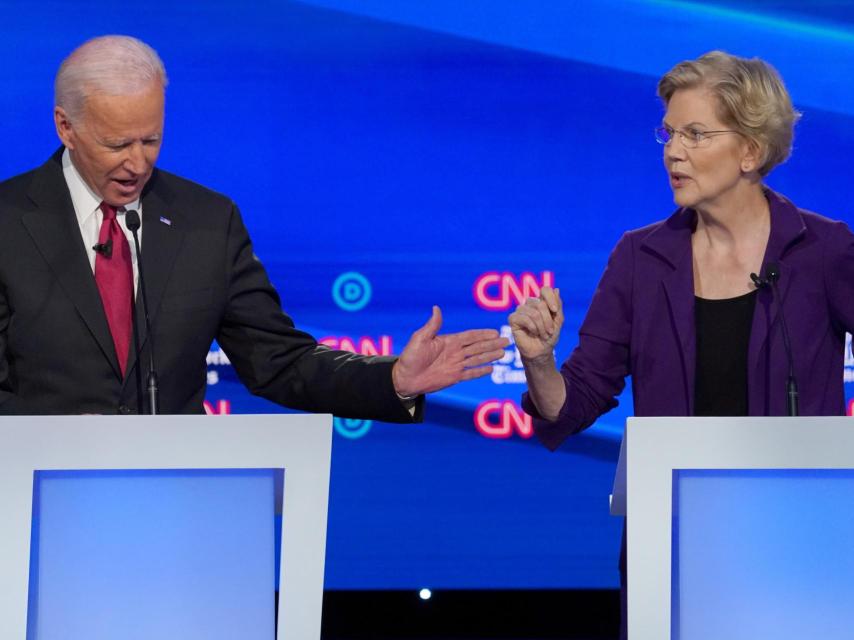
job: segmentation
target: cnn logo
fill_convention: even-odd
[[[474,415],[474,422],[478,433],[485,437],[495,439],[507,439],[516,434],[524,438],[530,438],[533,433],[531,416],[525,413],[520,406],[510,400],[487,400],[478,406]]]
[[[356,340],[346,336],[337,337],[333,336],[328,336],[320,339],[318,342],[333,349],[338,349],[368,356],[384,356],[393,354],[392,337],[387,335],[381,335],[377,340],[367,337],[362,337]]]
[[[524,302],[528,297],[539,297],[541,288],[545,286],[554,287],[554,274],[550,271],[543,271],[538,278],[534,273],[524,272],[518,276],[508,272],[486,272],[476,279],[473,289],[474,299],[481,308],[489,310],[508,310]]]
[[[221,399],[216,402],[216,406],[210,400],[204,400],[203,403],[204,410],[206,415],[231,415],[231,404],[229,400],[225,399]]]

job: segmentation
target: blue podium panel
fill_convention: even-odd
[[[275,519],[283,478],[282,470],[264,469],[41,471],[35,473],[27,640],[140,640],[153,638],[270,640],[275,637],[274,589],[277,572]]]
[[[854,557],[850,535],[854,532],[854,471],[843,469],[771,469],[765,470],[675,470],[673,492],[672,600],[673,640],[731,640],[769,638],[777,640],[819,638],[824,640],[851,639],[854,626]]]

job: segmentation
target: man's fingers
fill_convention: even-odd
[[[460,381],[470,380],[482,377],[492,373],[493,367],[491,366],[482,366],[475,368],[469,368],[462,371],[459,377]]]
[[[466,368],[477,367],[501,359],[505,353],[503,349],[498,349],[472,355],[466,358],[463,363]]]
[[[509,346],[509,340],[506,338],[494,338],[494,339],[483,341],[464,347],[463,354],[467,358],[481,353],[492,352],[497,352],[502,354],[505,347]]]
[[[475,343],[494,339],[499,337],[498,331],[494,329],[473,329],[454,334],[449,334],[449,337],[453,336],[455,340],[458,340],[464,347]]]
[[[430,319],[420,328],[414,332],[413,337],[417,336],[421,338],[429,340],[435,337],[441,328],[442,322],[442,316],[440,308],[435,305],[432,308],[432,313]]]

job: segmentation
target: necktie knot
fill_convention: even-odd
[[[117,213],[117,208],[110,205],[105,202],[100,203],[100,208],[103,214],[105,221],[110,221],[116,219]]]

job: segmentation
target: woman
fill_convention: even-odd
[[[663,159],[678,210],[666,220],[626,233],[614,249],[581,328],[578,345],[558,372],[552,355],[563,321],[559,291],[544,288],[539,299],[529,299],[509,319],[525,368],[529,392],[522,398],[539,438],[552,449],[614,407],[627,375],[631,375],[636,416],[685,416],[786,415],[789,367],[780,316],[781,306],[788,327],[802,415],[839,415],[844,413],[843,360],[845,332],[854,329],[854,236],[846,225],[800,209],[763,185],[763,178],[790,154],[796,113],[777,71],[759,59],[744,59],[717,51],[678,64],[659,81],[658,92],[666,111],[655,137],[664,147]],[[779,297],[762,281],[771,265],[776,272]]]

